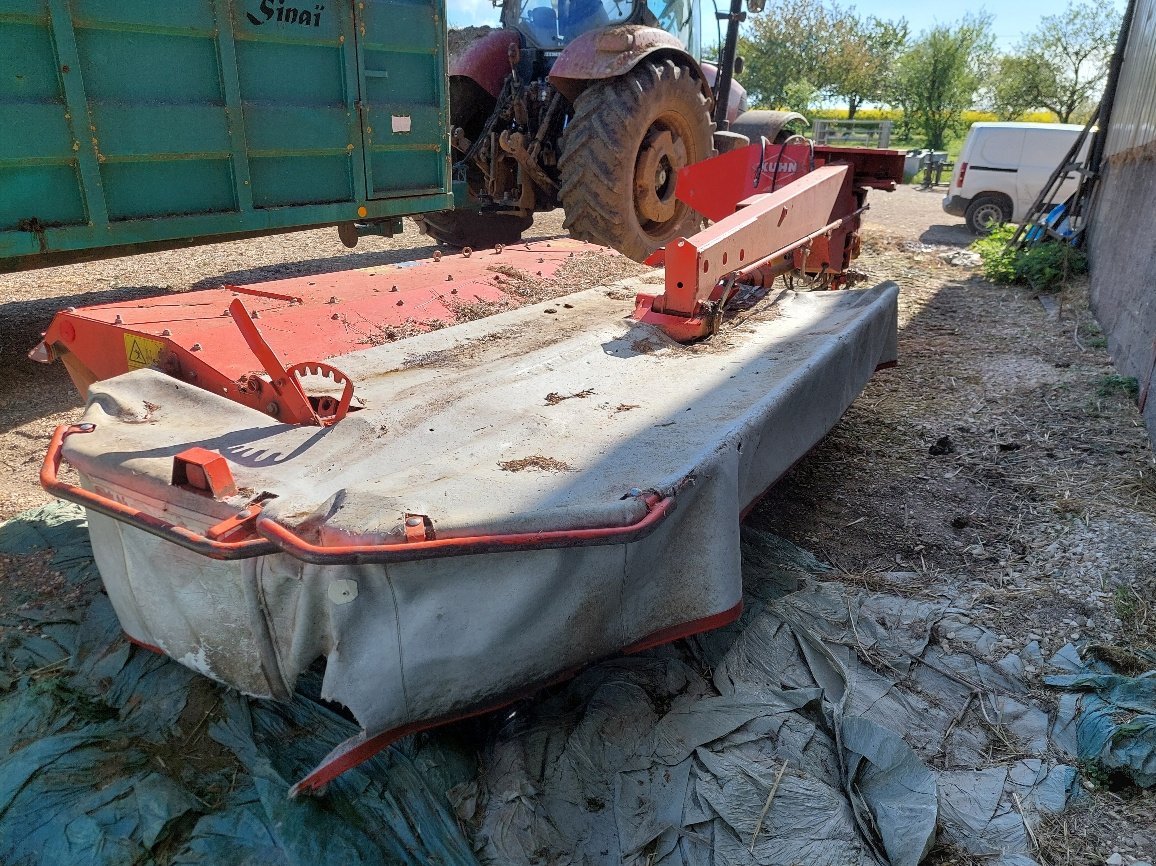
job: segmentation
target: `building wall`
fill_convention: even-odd
[[[1156,391],[1153,374],[1156,369],[1156,0],[1137,0],[1106,140],[1106,166],[1088,227],[1088,251],[1091,263],[1091,304],[1104,330],[1117,368],[1122,375],[1135,376],[1139,382],[1143,411],[1150,435],[1156,445],[1156,392],[1146,399],[1149,387]]]

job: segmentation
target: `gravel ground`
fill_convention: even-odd
[[[974,241],[975,237],[965,225],[963,219],[946,214],[941,207],[946,187],[924,190],[911,185],[898,187],[893,193],[870,193],[867,201],[869,209],[865,216],[865,222],[884,228],[890,233],[902,236],[906,240],[927,244],[963,247]]]
[[[973,621],[1000,634],[999,654],[1038,640],[1045,657],[1071,639],[1122,649],[1156,646],[1156,520],[1153,456],[1135,407],[1116,379],[1081,283],[1044,303],[1022,288],[992,286],[963,265],[959,248],[972,240],[960,220],[942,213],[940,192],[903,188],[892,194],[872,193],[860,268],[871,282],[892,278],[901,285],[900,367],[879,373],[833,432],[770,493],[748,520],[810,549],[834,565],[838,578],[895,591],[954,599]],[[57,308],[135,296],[339,270],[430,254],[432,247],[411,228],[394,240],[368,239],[353,253],[342,247],[329,229],[0,277],[0,355],[9,373],[0,398],[0,437],[7,481],[0,495],[0,519],[47,500],[34,478],[52,426],[75,417],[80,403],[61,366],[41,367],[23,358]],[[1156,796],[1130,788],[1108,789],[1092,775],[1085,782],[1094,795],[1038,831],[1041,860],[1053,864],[1100,864],[1117,851],[1123,864],[1156,851]],[[52,583],[39,561],[2,563],[9,579],[39,587]],[[548,214],[534,224],[537,237],[560,233],[561,214]],[[940,850],[932,858],[938,865],[971,863],[959,852]]]

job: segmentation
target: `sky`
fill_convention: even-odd
[[[949,24],[959,20],[966,12],[977,12],[984,9],[993,15],[993,28],[999,50],[1008,51],[1015,47],[1022,35],[1034,30],[1043,16],[1059,14],[1067,6],[1064,2],[1033,3],[1022,0],[1007,0],[982,4],[955,4],[925,0],[850,0],[861,16],[871,15],[885,19],[906,18],[913,36],[937,24]],[[498,13],[489,0],[446,0],[450,26],[455,27],[479,24],[497,25]],[[1124,5],[1123,0],[1112,0],[1112,4],[1122,13]],[[704,0],[706,8],[710,8],[710,0]],[[728,0],[718,0],[720,6]],[[773,9],[773,4],[768,4],[768,10]]]
[[[866,0],[853,4],[862,16],[871,15],[885,19],[905,18],[908,22],[911,34],[915,37],[922,31],[939,24],[949,24],[959,20],[965,13],[985,10],[993,16],[993,28],[998,50],[1005,51],[1013,49],[1022,36],[1035,30],[1043,17],[1062,13],[1067,6],[1066,2],[1033,3],[1022,0],[1008,0],[1001,2],[955,4],[930,2],[926,0]],[[1114,6],[1122,14],[1125,3],[1121,0],[1102,4]]]

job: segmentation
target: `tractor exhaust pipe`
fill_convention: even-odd
[[[719,69],[714,88],[714,119],[717,131],[725,131],[729,129],[729,123],[727,118],[730,89],[734,75],[737,55],[737,43],[740,26],[746,19],[747,13],[742,10],[742,0],[731,0],[729,13],[716,12],[716,19],[727,22],[727,30],[720,56]],[[765,0],[748,0],[747,5],[749,10],[756,13],[763,11]]]

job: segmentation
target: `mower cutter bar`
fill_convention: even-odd
[[[366,348],[477,316],[477,311],[518,307],[527,301],[527,286],[551,280],[568,261],[578,256],[618,256],[611,250],[563,237],[426,258],[243,286],[232,285],[59,311],[30,357],[39,361],[62,360],[79,392],[85,396],[90,385],[133,370],[151,367],[289,423],[325,425],[338,421],[355,395],[343,373],[325,362]],[[349,385],[339,398],[330,391],[344,383]]]

